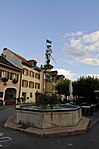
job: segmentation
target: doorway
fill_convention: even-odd
[[[5,99],[5,104],[15,104],[16,100],[16,89],[14,88],[7,88],[5,91],[5,96],[4,101]]]

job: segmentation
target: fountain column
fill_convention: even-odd
[[[51,69],[54,67],[51,65],[46,65],[44,66],[45,72],[44,71],[45,75],[45,91],[48,93],[52,93],[52,80]]]
[[[46,59],[46,64],[44,66],[45,80],[45,92],[50,93],[52,93],[52,80],[51,69],[54,67],[50,64],[50,60],[52,56],[51,55],[52,51],[51,47],[52,41],[48,40],[46,40],[46,49],[47,47],[45,55]]]

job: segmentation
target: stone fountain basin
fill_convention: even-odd
[[[32,126],[32,127],[45,129],[48,128],[61,127],[76,126],[80,121],[82,116],[80,107],[67,105],[60,105],[62,106],[57,106],[52,109],[42,109],[36,106],[23,106],[22,108],[22,106],[15,108],[14,123],[18,123],[24,125]]]

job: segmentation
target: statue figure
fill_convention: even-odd
[[[51,47],[47,47],[49,48],[47,49],[45,54],[46,56],[46,64],[49,65],[50,61],[50,59],[52,51]]]

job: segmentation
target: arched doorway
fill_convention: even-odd
[[[5,91],[5,96],[4,101],[5,99],[5,104],[15,104],[16,100],[16,89],[14,88],[7,88]]]

